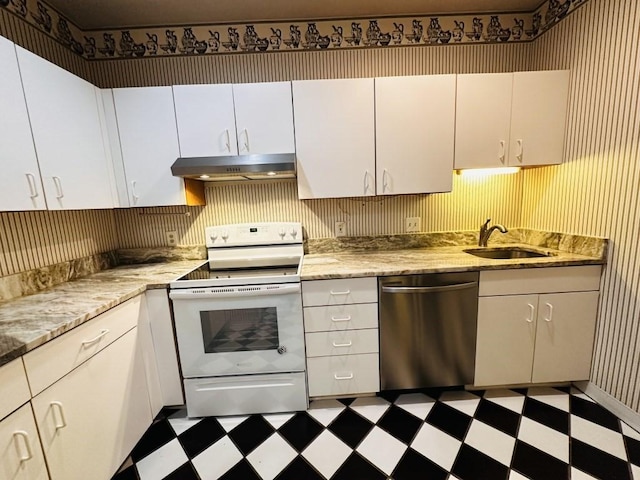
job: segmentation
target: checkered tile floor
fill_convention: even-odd
[[[353,399],[314,401],[307,412],[196,419],[186,418],[184,411],[170,411],[168,418],[157,419],[134,449],[129,460],[114,480],[140,479],[265,480],[378,480],[443,479],[474,480],[567,479],[640,480],[640,434],[576,389],[567,387],[467,392],[454,391],[394,394]]]

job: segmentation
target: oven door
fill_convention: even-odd
[[[179,354],[184,378],[245,374],[304,371],[305,361],[303,323],[300,283],[287,284],[171,290]]]

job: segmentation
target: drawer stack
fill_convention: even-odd
[[[302,282],[302,292],[309,390],[309,397],[370,393],[379,391],[379,350],[377,282],[375,277],[310,281]]]

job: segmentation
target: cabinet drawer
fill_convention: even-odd
[[[583,266],[561,267],[484,271],[480,272],[479,295],[484,296],[520,294],[583,291],[599,290],[601,268],[600,264],[592,266]]]
[[[36,395],[113,342],[122,335],[137,325],[142,296],[138,296],[102,314],[23,356],[32,395]]]
[[[378,328],[378,303],[367,303],[365,304],[354,304],[327,306],[309,307],[303,308],[304,316],[304,322],[305,332],[335,331],[355,329]]]
[[[379,356],[376,352],[371,354],[349,355],[310,358],[307,360],[309,387],[309,397],[353,394],[379,392]]]
[[[379,351],[378,342],[378,329],[349,330],[334,332],[325,332],[309,333],[305,335],[307,357],[316,357],[336,355],[348,355],[370,353],[375,353]]]
[[[302,298],[304,306],[335,305],[344,304],[367,303],[373,303],[377,302],[377,281],[376,277],[368,277],[366,278],[352,278],[310,281],[302,282]]]
[[[22,359],[18,358],[5,365],[0,368],[0,384],[2,387],[2,396],[0,400],[0,420],[25,403],[29,401],[31,397],[23,364]]]

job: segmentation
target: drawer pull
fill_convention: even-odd
[[[352,317],[349,315],[348,315],[344,317],[338,317],[332,316],[331,319],[334,322],[346,322],[350,321]]]
[[[550,322],[552,321],[553,313],[553,305],[549,303],[546,303],[546,307],[547,306],[549,310],[549,314],[547,318],[546,316],[544,319],[546,322]]]
[[[338,374],[334,374],[334,379],[337,380],[350,380],[354,378],[353,372],[349,374],[344,376],[339,376]]]
[[[55,429],[57,430],[66,427],[67,425],[66,419],[64,414],[63,407],[62,403],[58,401],[51,401],[50,404],[54,421]],[[59,412],[60,416],[60,423],[57,422],[55,416],[55,408],[53,407],[58,407]]]
[[[98,341],[107,334],[109,333],[109,329],[102,329],[99,334],[95,337],[89,340],[86,340],[81,343],[83,347],[86,347],[97,342]]]
[[[330,290],[330,294],[333,295],[346,295],[350,294],[350,290],[346,289],[348,290],[342,291],[336,291]]]
[[[530,314],[528,318],[526,318],[526,321],[529,323],[533,323],[535,308],[532,304],[527,304],[530,310]]]
[[[343,347],[351,347],[352,345],[352,341],[348,341],[347,343],[336,343],[335,341],[333,342],[332,343],[333,347],[338,347],[336,348]]]
[[[16,443],[17,449],[20,452],[21,449],[19,448],[17,438],[20,437],[22,438],[25,446],[26,451],[26,455],[20,455],[20,460],[21,462],[29,460],[34,457],[33,455],[29,441],[29,434],[25,431],[20,430],[14,432],[13,435],[15,439]]]

